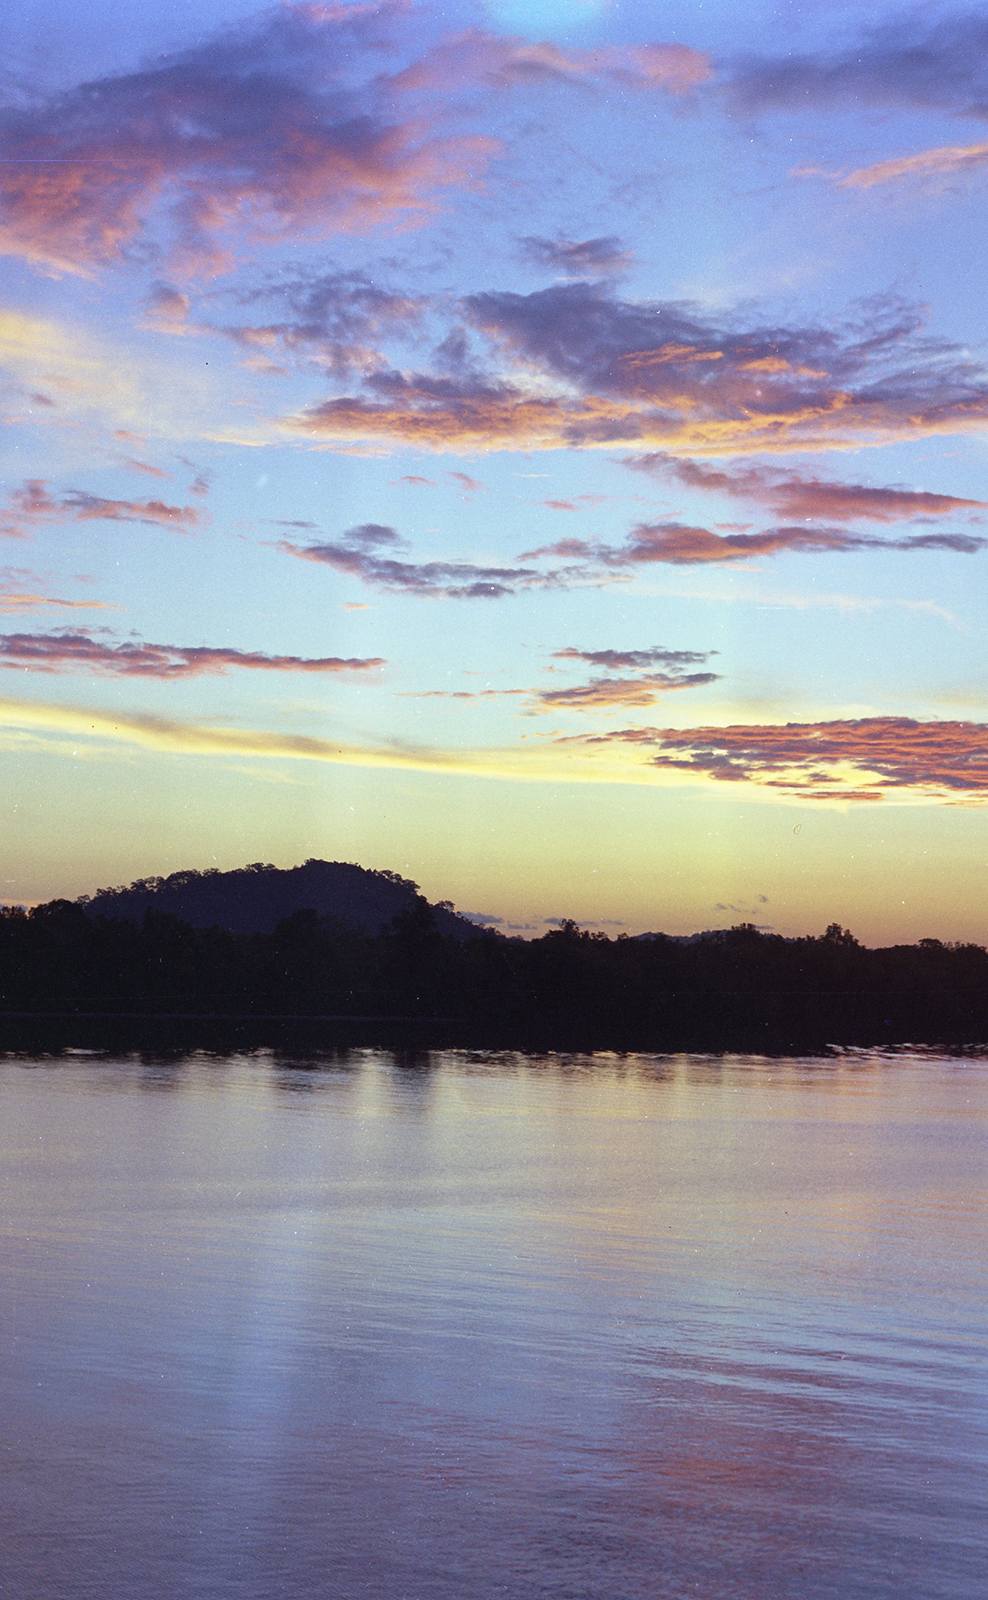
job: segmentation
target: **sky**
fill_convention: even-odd
[[[284,3],[256,11],[234,1],[11,1],[0,89],[0,760],[0,902],[28,904],[183,868],[336,859],[399,871],[486,925],[535,937],[563,917],[606,933],[687,932],[745,921],[790,936],[842,923],[871,945],[931,937],[988,942],[987,327],[988,11],[972,7],[707,0]]]

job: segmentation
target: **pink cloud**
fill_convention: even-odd
[[[470,179],[497,147],[486,137],[441,137],[427,115],[396,117],[394,91],[381,76],[378,46],[405,8],[385,0],[381,4],[340,8],[282,5],[131,73],[108,76],[34,104],[9,108],[0,120],[6,160],[0,172],[0,248],[57,271],[86,271],[119,258],[141,237],[164,221],[175,258],[194,270],[212,272],[227,266],[231,233],[261,240],[366,228],[423,213],[441,188]],[[152,312],[161,326],[181,327],[182,296],[164,290]]]
[[[112,499],[77,490],[68,490],[58,495],[51,495],[44,480],[26,480],[22,488],[12,492],[5,513],[6,520],[0,523],[0,533],[19,538],[27,537],[27,528],[40,523],[104,521],[144,524],[189,533],[203,521],[203,513],[191,506],[172,506],[160,500],[134,501]]]
[[[0,666],[47,673],[82,669],[113,676],[136,676],[169,680],[211,674],[222,674],[230,668],[324,674],[364,672],[384,666],[383,658],[310,658],[249,652],[223,647],[184,647],[132,641],[111,645],[85,634],[62,631],[45,634],[19,633],[0,635]]]
[[[687,487],[724,493],[731,497],[754,502],[785,518],[824,518],[831,522],[872,521],[887,524],[919,518],[938,517],[988,509],[986,501],[897,487],[879,487],[824,479],[815,475],[762,466],[716,467],[702,462],[683,460],[659,452],[626,459],[628,465],[656,476],[670,479]]]
[[[519,560],[533,560],[560,556],[604,569],[625,568],[654,564],[689,566],[739,563],[787,552],[810,554],[845,553],[867,550],[942,550],[962,554],[976,554],[988,544],[988,539],[963,533],[932,533],[908,535],[894,540],[852,533],[843,528],[801,524],[774,527],[761,532],[720,535],[704,527],[671,521],[634,526],[623,546],[611,546],[598,542],[568,539],[522,553]]]
[[[621,677],[593,679],[586,683],[568,687],[536,691],[534,709],[545,712],[564,709],[588,712],[630,707],[644,707],[652,705],[670,692],[707,686],[719,680],[719,675],[712,672],[683,673],[668,672],[664,673],[645,673],[633,678]]]
[[[633,529],[625,546],[604,550],[604,560],[620,564],[640,564],[663,563],[678,565],[729,564],[787,551],[806,553],[840,553],[871,548],[890,549],[943,549],[961,553],[974,553],[985,547],[986,539],[964,534],[916,535],[897,540],[884,540],[864,535],[851,535],[843,529],[802,524],[776,527],[758,533],[717,535],[705,528],[671,522],[639,525]]]
[[[891,716],[780,725],[734,725],[677,729],[636,728],[579,737],[581,742],[595,745],[615,743],[640,747],[655,767],[706,776],[717,781],[755,784],[777,789],[799,798],[860,801],[881,799],[884,790],[913,790],[922,795],[948,800],[965,794],[988,798],[988,724],[962,721],[924,722],[909,718]]]
[[[584,51],[564,48],[549,41],[526,41],[473,28],[448,37],[391,80],[394,88],[404,92],[446,92],[485,87],[503,89],[552,81],[610,85],[682,96],[690,93],[713,76],[708,56],[680,44],[607,45]]]
[[[479,480],[461,471],[450,471],[446,475],[459,484],[464,493],[470,495],[486,490],[487,486]]]

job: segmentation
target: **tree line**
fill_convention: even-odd
[[[89,913],[77,903],[57,900],[34,908],[0,910],[0,1012],[6,1014],[212,1018],[373,1018],[436,1023],[482,1042],[582,1043],[599,1047],[744,1049],[910,1040],[975,1042],[988,1039],[988,952],[980,945],[921,940],[918,944],[869,949],[835,923],[820,936],[789,940],[745,924],[687,941],[661,935],[635,938],[588,932],[569,922],[527,943],[488,932],[466,942],[439,932],[431,906],[422,897],[378,933],[360,932],[308,910],[296,910],[269,933],[237,934],[218,927],[194,928],[172,915],[149,909],[139,923]]]

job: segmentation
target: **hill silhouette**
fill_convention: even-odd
[[[219,928],[238,934],[271,934],[282,921],[300,911],[314,911],[318,917],[370,934],[378,934],[398,916],[429,908],[436,931],[459,941],[478,937],[479,929],[445,902],[432,905],[420,894],[417,884],[392,871],[367,869],[355,864],[312,859],[288,870],[259,862],[226,872],[215,869],[177,871],[169,876],[142,878],[127,886],[100,889],[91,896],[81,896],[77,903],[90,915],[140,923],[148,911],[167,914],[196,929]]]

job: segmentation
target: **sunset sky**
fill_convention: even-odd
[[[511,0],[278,5],[255,12],[234,1],[10,0],[0,116],[0,358],[4,451],[0,522],[0,745],[4,767],[1,901],[23,904],[182,868],[337,859],[396,870],[490,925],[537,935],[559,916],[608,932],[689,931],[747,921],[790,935],[841,921],[870,944],[932,936],[988,942],[988,317],[988,11],[759,0]]]

